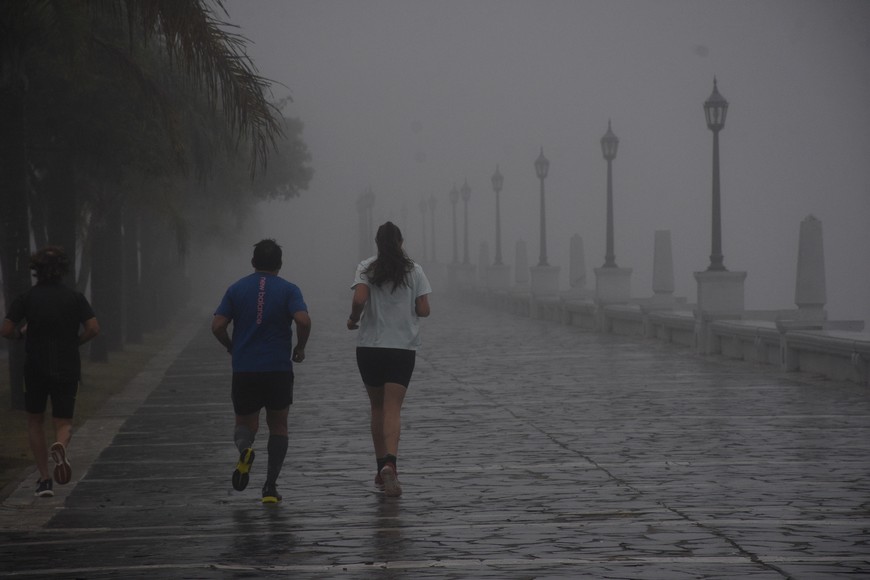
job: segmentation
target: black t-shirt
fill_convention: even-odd
[[[55,380],[80,380],[80,362],[78,341],[80,326],[86,321],[94,317],[94,313],[88,301],[82,294],[59,283],[41,282],[13,301],[6,318],[17,324],[23,320],[27,322],[25,350],[26,354],[26,366],[31,370],[40,372]]]

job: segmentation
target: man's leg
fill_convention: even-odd
[[[72,418],[62,418],[54,417],[53,419],[56,441],[61,443],[65,448],[69,446],[71,439],[73,422]]]
[[[54,480],[60,484],[66,484],[72,479],[72,469],[68,459],[66,450],[70,442],[72,434],[72,418],[60,417],[54,417],[53,420],[55,432],[55,443],[52,444],[50,449],[51,457],[55,464],[53,472]]]
[[[267,445],[268,457],[267,484],[275,484],[280,473],[286,454],[288,446],[288,425],[289,407],[277,410],[271,410],[267,409],[266,416],[270,434]]]
[[[259,410],[255,413],[235,416],[234,442],[240,454],[236,468],[232,475],[232,483],[234,490],[241,491],[246,488],[249,481],[249,472],[254,459],[253,443],[259,426]]]
[[[278,410],[266,409],[266,416],[269,429],[269,438],[267,444],[268,461],[266,482],[263,487],[263,503],[276,503],[281,501],[281,496],[277,493],[276,484],[285,459],[288,447],[288,426],[289,406]]]
[[[44,432],[44,413],[27,413],[27,421],[28,439],[40,476],[40,480],[50,479],[48,467],[48,454]]]

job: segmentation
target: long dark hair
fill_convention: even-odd
[[[407,256],[402,247],[403,239],[400,229],[389,221],[379,227],[375,239],[378,251],[377,257],[368,267],[365,273],[371,283],[379,287],[387,283],[392,283],[392,292],[401,286],[408,286],[407,274],[413,270],[414,262]]]

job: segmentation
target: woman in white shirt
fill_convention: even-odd
[[[403,240],[400,229],[390,221],[379,226],[375,240],[379,254],[364,260],[358,265],[353,285],[352,311],[346,324],[349,330],[360,329],[356,353],[358,366],[370,401],[371,411],[371,430],[378,470],[374,483],[383,488],[386,496],[398,497],[402,492],[398,478],[396,465],[401,424],[400,413],[406,391],[414,369],[416,350],[421,346],[419,318],[429,316],[430,310],[428,298],[432,288],[421,266],[409,258],[402,248]]]

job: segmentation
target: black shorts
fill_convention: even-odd
[[[79,380],[59,380],[45,375],[37,369],[25,368],[24,378],[25,382],[25,410],[29,413],[41,414],[45,412],[48,398],[51,397],[52,414],[53,418],[72,419],[73,417]]]
[[[416,350],[370,347],[357,347],[356,351],[357,363],[363,383],[370,387],[380,387],[387,383],[396,383],[408,387],[415,366]]]
[[[257,413],[264,407],[269,410],[281,410],[292,404],[293,398],[294,375],[292,371],[272,371],[268,372],[233,372],[232,387],[232,399],[235,415],[244,415]]]

